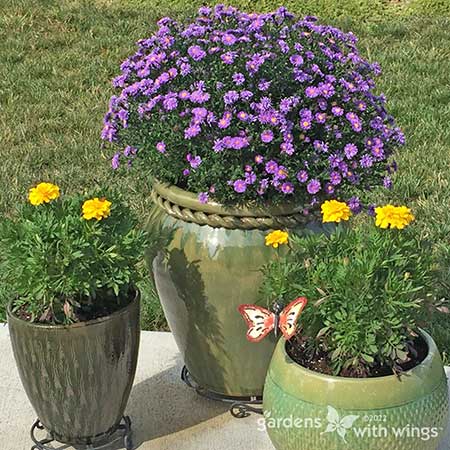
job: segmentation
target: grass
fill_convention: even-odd
[[[150,208],[148,181],[136,174],[123,179],[112,176],[106,155],[102,151],[99,138],[103,114],[112,91],[109,80],[117,74],[120,62],[134,50],[134,42],[148,32],[158,18],[165,15],[186,16],[204,2],[180,0],[162,3],[152,0],[85,0],[2,0],[0,19],[0,214],[8,215],[23,198],[29,186],[41,180],[50,180],[60,185],[64,191],[79,191],[107,183],[116,186],[126,192],[133,206],[144,220]],[[353,30],[360,38],[360,49],[371,60],[379,60],[384,70],[379,89],[387,94],[391,112],[396,116],[408,139],[408,145],[399,155],[400,171],[390,198],[411,205],[420,221],[423,233],[435,241],[449,240],[450,226],[450,126],[450,88],[448,75],[450,71],[450,7],[447,0],[311,0],[297,1],[242,0],[229,2],[249,10],[270,10],[283,3],[296,12],[316,14],[347,30]],[[143,328],[156,329],[166,326],[162,313],[150,282],[143,285]],[[434,325],[442,350],[450,352],[450,330],[448,319],[440,318]],[[8,287],[0,283],[0,303],[9,300]],[[5,312],[0,308],[0,320]]]

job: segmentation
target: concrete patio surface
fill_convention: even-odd
[[[259,430],[258,423],[260,416],[254,415],[244,419],[235,419],[230,415],[226,406],[200,397],[182,383],[180,377],[182,362],[171,333],[143,332],[137,373],[134,387],[126,410],[133,422],[134,440],[135,448],[141,450],[232,450],[237,449],[260,450],[274,450],[265,432]],[[29,429],[36,418],[22,387],[13,356],[7,327],[0,323],[0,450],[30,450]],[[448,438],[438,450],[450,450],[450,442]],[[107,450],[115,450],[123,447],[110,445]],[[66,446],[54,446],[58,449],[71,449]]]

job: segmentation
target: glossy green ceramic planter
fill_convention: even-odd
[[[127,307],[101,319],[65,326],[39,325],[20,320],[8,309],[8,323],[13,350],[22,383],[35,412],[46,429],[59,442],[74,445],[98,445],[108,440],[109,434],[115,430],[123,415],[133,383],[137,362],[140,332],[139,320],[140,310],[139,294]]]
[[[266,428],[276,450],[435,450],[444,436],[448,417],[448,398],[447,381],[440,355],[431,337],[423,332],[429,348],[429,354],[421,364],[403,375],[400,379],[394,376],[366,379],[357,379],[327,376],[306,369],[295,363],[286,353],[284,340],[278,343],[271,362],[264,390],[264,408],[266,420]]]
[[[158,293],[167,319],[190,374],[200,386],[216,393],[236,397],[258,396],[262,394],[265,377],[276,340],[271,336],[258,344],[249,343],[246,339],[246,326],[237,309],[239,305],[246,303],[254,304],[261,300],[258,291],[262,278],[260,271],[262,266],[275,256],[276,250],[265,246],[265,237],[271,224],[275,227],[277,217],[293,215],[294,207],[251,210],[247,208],[230,209],[213,202],[203,205],[199,203],[195,195],[179,189],[155,183],[153,196],[156,206],[151,222],[159,221],[164,228],[174,228],[174,235],[165,260],[161,252],[153,262],[153,272]],[[298,229],[306,226],[294,220]]]

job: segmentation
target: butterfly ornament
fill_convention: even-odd
[[[296,333],[297,322],[300,315],[307,303],[306,297],[299,297],[282,309],[279,304],[275,303],[272,311],[256,305],[251,305],[245,304],[239,306],[238,310],[243,317],[247,324],[248,330],[246,335],[248,340],[255,343],[259,342],[267,336],[270,332],[274,331],[276,337],[279,329],[287,341]]]

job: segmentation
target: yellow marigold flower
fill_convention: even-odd
[[[394,206],[389,204],[385,206],[375,208],[376,218],[376,226],[385,229],[390,227],[391,228],[403,229],[412,222],[415,218],[411,211],[409,207],[403,206]]]
[[[112,203],[105,199],[104,198],[100,199],[98,197],[85,201],[82,207],[83,217],[84,219],[89,220],[94,219],[94,217],[98,221],[104,218],[107,218],[110,214],[110,208]]]
[[[323,223],[328,222],[335,222],[348,221],[352,213],[349,206],[345,202],[341,202],[336,200],[327,200],[321,205],[321,209],[323,218],[322,219]]]
[[[276,230],[266,235],[265,239],[265,243],[268,247],[270,245],[274,248],[278,248],[278,246],[283,244],[287,244],[289,236],[287,232],[280,230]]]
[[[57,199],[60,195],[60,191],[59,187],[53,184],[44,182],[39,184],[35,187],[31,188],[29,192],[29,200],[32,205],[37,206],[43,203],[48,203],[53,200]]]

